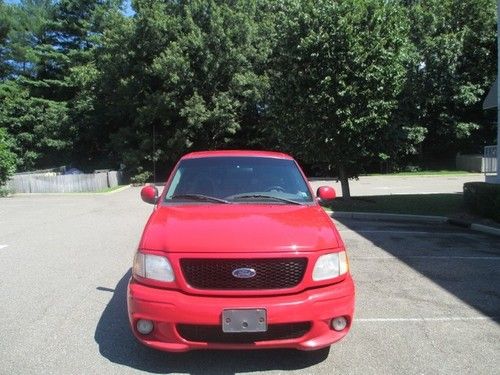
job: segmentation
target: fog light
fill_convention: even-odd
[[[146,335],[152,332],[153,328],[153,322],[149,320],[143,320],[141,319],[137,321],[136,326],[138,332],[144,335]]]
[[[337,317],[332,320],[331,325],[332,329],[333,329],[336,331],[341,331],[346,328],[347,324],[347,319],[344,317]]]

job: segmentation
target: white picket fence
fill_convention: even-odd
[[[122,176],[121,172],[114,171],[110,171],[106,173],[59,175],[53,173],[33,174],[16,174],[8,181],[7,186],[9,190],[15,193],[57,193],[80,192],[92,192],[101,191],[111,187],[115,187],[121,182]]]

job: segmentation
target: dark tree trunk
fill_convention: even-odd
[[[347,200],[350,200],[351,197],[350,192],[349,183],[347,175],[343,166],[339,166],[339,179],[341,183],[342,193],[342,197]]]

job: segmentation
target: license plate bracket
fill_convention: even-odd
[[[223,332],[228,333],[255,332],[267,332],[267,313],[266,309],[225,309],[222,313],[222,328]]]

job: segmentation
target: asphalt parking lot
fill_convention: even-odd
[[[390,194],[430,194],[453,193],[463,193],[463,183],[475,181],[484,181],[484,174],[471,173],[460,175],[443,175],[439,176],[433,175],[389,175],[361,176],[355,180],[350,180],[350,188],[352,196],[392,195]],[[309,182],[314,190],[323,185],[328,185],[335,188],[338,196],[342,196],[341,183],[335,180],[321,179],[314,179]]]
[[[171,354],[153,351],[138,344],[129,330],[126,312],[125,292],[133,254],[143,226],[152,207],[140,201],[138,188],[132,188],[118,193],[106,195],[62,195],[20,196],[0,200],[0,312],[0,374],[50,373],[57,374],[80,373],[113,373],[250,374],[436,374],[494,374],[500,367],[500,238],[446,225],[405,224],[376,221],[342,220],[337,223],[348,249],[357,291],[355,322],[350,334],[332,347],[326,358],[293,351],[198,352]]]

